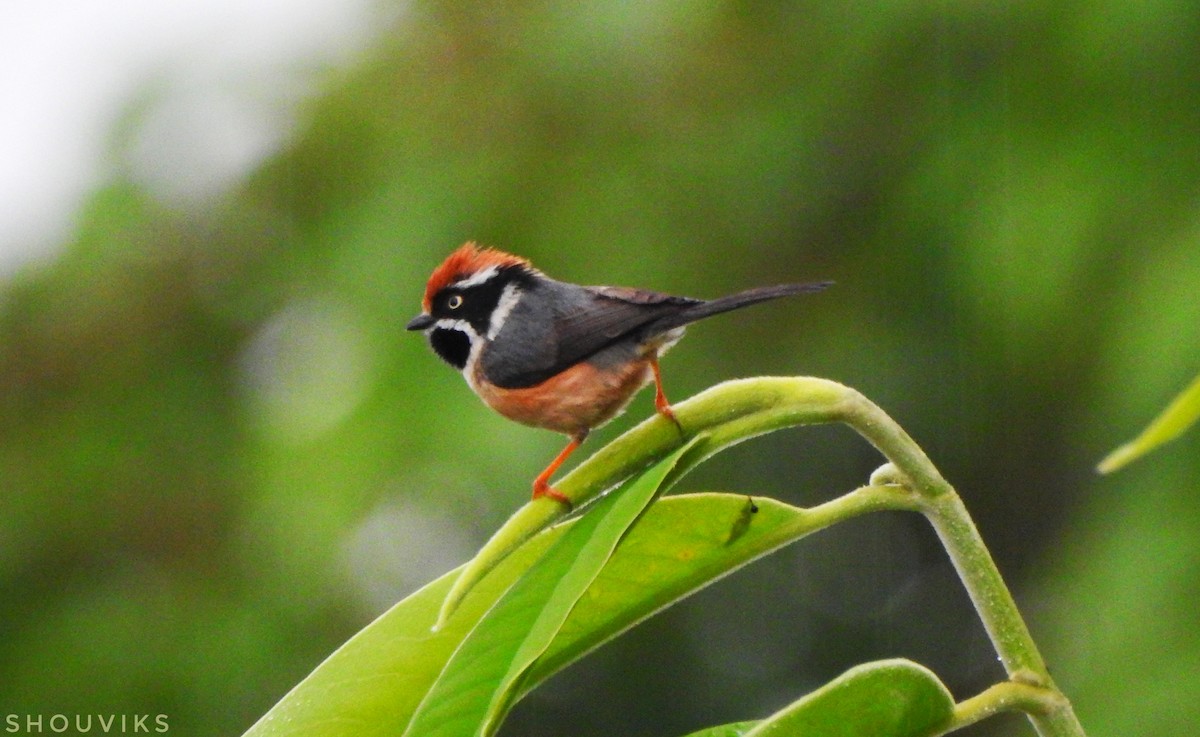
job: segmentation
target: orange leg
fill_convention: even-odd
[[[549,484],[549,479],[565,461],[579,446],[586,438],[589,431],[585,430],[573,436],[568,444],[559,454],[533,482],[532,500],[545,496],[549,497],[566,505],[568,509],[573,507],[572,502],[563,494],[552,488]]]
[[[652,370],[655,384],[655,406],[658,413],[675,424],[682,434],[683,429],[671,407],[669,402],[666,397],[662,387],[662,382],[660,369],[657,357],[650,359],[650,366]]]

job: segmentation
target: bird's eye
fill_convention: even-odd
[[[447,304],[448,308],[454,310],[460,308],[464,301],[463,296],[456,294],[448,297]]]

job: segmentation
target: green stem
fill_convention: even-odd
[[[975,607],[1012,682],[1047,689],[1061,698],[1058,708],[1028,713],[1029,718],[1042,737],[1083,737],[1084,732],[1066,698],[1057,690],[1040,653],[997,567],[964,505],[952,486],[944,479],[915,442],[883,410],[858,394],[843,420],[867,437],[894,465],[921,500],[920,510],[934,527]]]
[[[1048,714],[1062,709],[1066,701],[1058,691],[1011,681],[1007,681],[992,686],[979,694],[955,705],[952,720],[942,734],[958,730],[1002,712],[1020,711],[1028,715],[1039,714]]]
[[[960,498],[912,439],[878,407],[860,395],[844,420],[865,435],[898,469],[905,484],[917,492],[922,502],[920,511],[928,518],[939,536],[975,605],[1008,673],[1038,684],[1049,677],[1044,663],[993,560]]]

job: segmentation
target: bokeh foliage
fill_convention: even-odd
[[[1113,478],[1094,476],[1095,460],[1143,425],[1200,366],[1200,15],[1189,3],[1041,2],[1019,3],[415,3],[353,65],[327,71],[290,144],[215,207],[181,209],[119,176],[94,193],[61,255],[10,277],[0,295],[0,712],[166,713],[180,735],[239,733],[332,649],[390,603],[463,561],[518,503],[561,439],[496,418],[402,326],[417,308],[423,278],[448,250],[468,238],[514,250],[564,280],[648,286],[702,297],[770,281],[834,278],[833,291],[699,324],[663,363],[669,392],[680,398],[727,377],[766,373],[825,375],[863,391],[906,427],[963,495],[1089,734],[1192,734],[1200,721],[1200,636],[1194,622],[1200,575],[1200,455],[1195,432]],[[841,527],[739,573],[569,669],[518,707],[504,735],[669,735],[777,709],[857,662],[903,655],[934,668],[960,698],[997,679],[999,668],[931,533],[914,520],[883,517]],[[785,432],[731,453],[689,478],[686,487],[754,492],[805,505],[860,484],[880,460],[845,432]],[[1016,720],[975,728],[981,734],[1026,729]],[[651,411],[643,396],[629,414]]]

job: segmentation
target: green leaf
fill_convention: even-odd
[[[1200,418],[1200,375],[1193,382],[1169,404],[1167,408],[1158,416],[1133,440],[1117,448],[1102,460],[1096,469],[1101,473],[1110,473],[1117,470],[1161,445],[1177,438]]]
[[[435,719],[443,704],[429,697],[444,693],[465,672],[501,665],[514,673],[502,690],[508,694],[523,669],[518,667],[514,657],[537,658],[535,637],[553,636],[553,608],[564,619],[571,607],[571,584],[582,593],[591,579],[574,569],[577,560],[597,569],[606,561],[617,541],[655,495],[670,468],[690,443],[604,499],[579,519],[535,537],[511,555],[475,588],[452,619],[434,631],[440,606],[462,568],[445,575],[403,600],[345,644],[288,694],[246,733],[246,737],[305,735],[370,737],[395,734],[424,720]],[[517,642],[501,642],[510,652],[479,660],[479,643],[493,637],[506,622]],[[546,596],[545,617],[527,609],[536,593]],[[530,618],[523,634],[513,616]],[[474,733],[483,716],[459,735]],[[489,695],[485,708],[493,703]]]
[[[838,499],[811,509],[801,509],[771,499],[712,493],[666,497],[652,507],[626,539],[563,626],[554,642],[534,668],[532,685],[663,608],[761,556],[835,522],[871,511],[902,506],[907,499],[885,487],[863,487]]]
[[[931,671],[909,660],[893,659],[861,665],[847,671],[836,679],[768,718],[746,733],[744,737],[782,737],[796,735],[810,735],[824,737],[918,737],[937,734],[948,725],[953,715],[954,703],[950,693]]]
[[[520,684],[532,665],[548,647],[574,607],[609,560],[622,538],[657,494],[678,459],[690,449],[695,439],[602,499],[576,521],[548,551],[504,595],[468,635],[422,701],[404,735],[459,737],[470,734],[487,735],[494,733],[516,697]]]
[[[435,632],[433,628],[441,604],[463,567],[450,571],[397,604],[340,647],[245,733],[245,737],[319,736],[326,737],[392,737],[410,720],[419,703],[464,637],[509,586],[562,534],[557,527],[527,542],[479,585],[450,622]]]
[[[749,500],[746,496],[710,493],[666,497],[651,506],[628,533],[520,687],[526,692],[558,670],[644,618],[771,550],[835,522],[873,510],[901,506],[905,499],[886,488],[866,487],[808,511],[768,499]],[[371,737],[394,734],[411,720],[413,713],[465,636],[513,583],[576,523],[572,522],[546,530],[519,548],[476,586],[442,629],[431,631],[441,604],[459,572],[451,572],[396,605],[340,648],[253,727],[246,737],[305,735]]]

